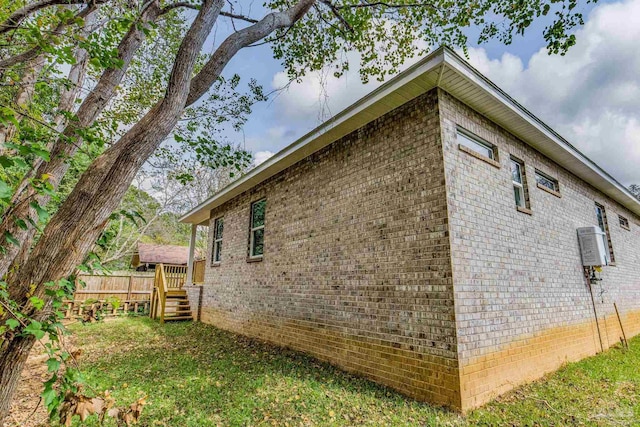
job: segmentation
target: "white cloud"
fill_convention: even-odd
[[[270,151],[259,151],[254,154],[254,166],[258,166],[263,163],[275,154],[276,153],[274,153]]]
[[[270,152],[278,149],[291,143],[296,133],[294,129],[290,126],[275,126],[265,129],[267,130],[258,129],[258,132],[247,136],[244,142],[244,148],[257,154],[259,152]]]
[[[301,82],[293,83],[279,94],[275,101],[286,120],[308,125],[309,127],[316,125],[337,113],[378,86],[380,82],[372,81],[366,85],[361,82],[357,67],[352,68],[339,78],[335,78],[330,68],[322,71],[311,73],[303,78]],[[289,79],[285,72],[279,72],[274,77],[272,83],[273,88],[282,88],[287,86]],[[358,64],[358,53],[347,53],[346,56],[351,64]]]
[[[640,50],[637,46],[640,35],[640,0],[627,0],[615,3],[602,4],[593,9],[584,26],[576,32],[577,43],[565,56],[549,55],[543,48],[525,62],[515,55],[506,53],[497,59],[489,58],[483,48],[470,48],[470,59],[472,64],[624,184],[640,183]],[[372,81],[365,86],[361,83],[358,71],[358,53],[350,52],[345,55],[353,66],[343,77],[336,79],[329,71],[307,75],[300,83],[293,83],[275,99],[280,121],[296,131],[312,128],[379,86],[380,82]],[[279,89],[288,83],[286,73],[280,72],[273,77],[272,86]]]
[[[570,49],[566,56],[550,56],[543,48],[530,58],[527,66],[517,57],[507,54],[498,59],[489,59],[484,49],[470,49],[471,63],[516,99],[560,133],[574,145],[624,184],[639,183],[640,179],[640,53],[636,43],[640,38],[640,0],[628,0],[621,2],[600,5],[593,10],[583,28],[576,32],[577,45]]]

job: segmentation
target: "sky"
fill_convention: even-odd
[[[585,25],[576,31],[577,43],[565,56],[547,54],[542,34],[545,22],[534,24],[523,37],[518,37],[510,46],[496,42],[470,46],[469,59],[471,64],[623,184],[640,183],[640,47],[640,0],[599,2],[585,7]],[[380,83],[373,81],[365,86],[360,82],[357,67],[353,66],[342,78],[336,79],[328,73],[313,73],[255,107],[250,119],[241,133],[230,135],[233,140],[253,152],[258,164],[374,89]],[[288,81],[280,63],[273,59],[269,49],[264,46],[246,49],[232,60],[224,74],[237,73],[244,77],[256,78],[267,92],[284,87]]]

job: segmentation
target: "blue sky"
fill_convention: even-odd
[[[640,37],[640,0],[601,2],[583,7],[587,23],[576,32],[578,43],[566,56],[547,56],[542,33],[545,22],[535,23],[524,37],[519,37],[509,46],[496,42],[471,47],[470,62],[507,92],[546,122],[625,185],[640,182],[640,51],[636,44]],[[257,161],[262,161],[376,87],[375,82],[362,86],[357,75],[357,67],[339,80],[319,73],[307,76],[301,84],[295,84],[267,102],[256,105],[243,133],[229,134],[232,139],[255,153]],[[234,58],[225,71],[227,75],[238,73],[244,78],[255,78],[268,91],[281,87],[286,81],[281,65],[275,60],[267,46],[244,49]],[[324,80],[325,91],[321,90],[320,80]]]

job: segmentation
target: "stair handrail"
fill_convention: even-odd
[[[160,269],[155,267],[154,274],[154,279],[151,296],[150,303],[149,317],[152,319],[157,319],[158,315],[158,309],[159,289],[158,284],[160,280],[159,276],[160,274]]]
[[[159,264],[156,268],[157,270],[159,266],[159,282],[158,280],[159,288],[159,295],[160,311],[161,309],[160,315],[160,319],[161,323],[164,323],[165,312],[166,308],[166,301],[168,289],[167,283],[167,279],[165,271],[165,267],[163,264]]]

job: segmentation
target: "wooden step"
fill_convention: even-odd
[[[181,301],[171,300],[167,300],[167,307],[184,307],[185,305],[189,305],[189,301]]]
[[[191,310],[190,308],[186,308],[184,309],[170,310],[166,310],[165,313],[165,315],[170,314],[182,314],[184,313],[191,314]]]
[[[166,307],[171,307],[175,308],[180,307],[187,307],[191,305],[188,302],[184,303],[174,303],[176,302],[171,303],[170,301],[167,301]]]
[[[193,320],[193,317],[190,315],[186,316],[165,316],[164,321],[189,321]]]
[[[167,298],[174,298],[172,299],[178,298],[182,298],[186,299],[187,297],[186,291],[181,290],[178,290],[174,291],[168,291],[167,294]]]

